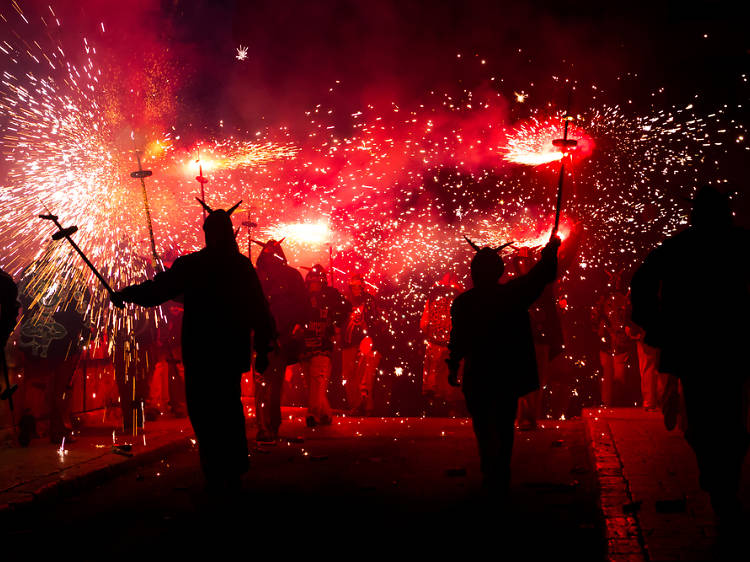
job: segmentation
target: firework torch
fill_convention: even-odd
[[[201,190],[201,200],[205,202],[205,189],[204,187],[208,180],[207,178],[203,176],[202,169],[202,164],[200,164],[200,158],[196,161],[199,163],[199,175],[194,179],[200,184]],[[204,206],[203,211],[203,217],[205,221],[206,215],[206,210]]]
[[[564,120],[564,134],[562,139],[553,139],[552,144],[562,150],[562,155],[558,185],[555,220],[551,236],[554,237],[557,233],[559,226],[560,216],[562,204],[563,187],[565,170],[565,160],[569,151],[577,146],[577,141],[572,139],[568,139],[568,132],[569,124],[574,118],[569,114],[570,104],[570,95],[568,101],[568,107],[563,118]]]
[[[110,296],[114,296],[115,292],[106,280],[91,262],[77,244],[72,240],[71,235],[78,231],[78,226],[73,226],[65,228],[60,224],[56,215],[48,214],[46,215],[39,215],[39,218],[53,222],[59,230],[52,235],[52,239],[56,241],[65,238],[79,255],[106,289]],[[124,306],[116,305],[120,308]]]
[[[159,257],[156,250],[152,220],[145,182],[145,178],[152,175],[152,171],[143,169],[141,159],[141,151],[136,149],[135,151],[138,163],[138,170],[130,173],[132,178],[139,179],[141,184],[148,227],[152,254],[153,267],[156,268],[160,261]]]

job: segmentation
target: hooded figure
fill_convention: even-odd
[[[645,330],[644,343],[661,349],[659,371],[679,378],[683,389],[687,421],[686,439],[695,452],[700,474],[700,486],[710,494],[713,508],[720,519],[733,520],[740,512],[738,493],[742,463],[748,447],[747,414],[743,412],[743,386],[749,378],[747,345],[750,340],[750,293],[747,286],[750,281],[750,232],[732,225],[732,215],[728,196],[709,186],[700,189],[694,198],[689,227],[668,239],[649,254],[633,277],[631,285],[632,319]]]
[[[288,265],[281,244],[283,240],[277,241],[272,239],[264,243],[253,241],[263,248],[255,264],[263,291],[268,301],[277,331],[277,340],[274,350],[269,356],[269,368],[260,376],[255,377],[255,390],[256,418],[258,429],[256,440],[262,443],[272,443],[276,441],[281,423],[281,403],[282,389],[286,367],[297,362],[302,348],[302,328],[307,320],[309,306],[304,281],[298,270]]]
[[[528,273],[503,284],[498,283],[504,269],[504,263],[498,252],[503,248],[481,248],[469,241],[477,253],[471,263],[471,275],[474,287],[455,298],[451,308],[452,327],[450,336],[448,365],[450,383],[457,387],[460,362],[464,360],[463,390],[477,439],[484,482],[490,491],[504,495],[508,491],[515,416],[519,397],[539,387],[534,344],[529,313],[529,308],[542,293],[546,285],[555,279],[557,266],[557,252],[561,240],[554,236],[542,251],[540,260]]]
[[[156,275],[153,280],[128,287],[113,295],[113,303],[131,302],[144,306],[155,306],[182,296],[184,304],[182,331],[182,348],[188,413],[198,441],[202,468],[209,488],[221,490],[239,486],[240,475],[248,470],[247,444],[240,386],[242,373],[250,370],[253,344],[257,353],[255,368],[260,374],[266,370],[273,334],[273,322],[257,276],[250,260],[239,252],[230,217],[239,204],[227,210],[213,210],[199,200],[208,213],[203,226],[206,244],[205,249],[177,258],[169,269]]]

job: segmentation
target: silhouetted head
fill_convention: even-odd
[[[261,246],[262,249],[256,263],[256,267],[263,269],[273,268],[288,264],[281,245],[284,240],[284,237],[280,240],[271,239],[264,243],[253,239],[253,242]]]
[[[327,286],[327,273],[324,267],[320,264],[317,264],[310,268],[305,278],[305,283],[309,292],[318,292]]]
[[[473,242],[466,236],[467,243],[477,252],[471,263],[471,275],[474,287],[487,286],[497,284],[504,271],[504,263],[499,253],[503,249],[512,243],[507,243],[494,248],[487,246],[481,248]]]
[[[696,228],[713,230],[727,228],[732,225],[732,215],[729,198],[728,194],[720,192],[715,188],[708,185],[704,185],[698,191],[693,199],[693,206],[690,216],[690,224]]]
[[[235,234],[231,219],[231,215],[238,207],[241,201],[236,204],[228,210],[220,209],[212,210],[203,200],[197,199],[208,213],[203,225],[206,247],[211,248],[227,248],[239,251],[235,238]]]

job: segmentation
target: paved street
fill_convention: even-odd
[[[597,503],[595,476],[590,463],[583,421],[548,423],[542,431],[517,433],[511,510],[501,514],[493,504],[482,499],[473,434],[468,420],[396,418],[337,418],[331,428],[305,429],[300,416],[284,424],[282,435],[290,439],[275,447],[251,450],[252,469],[244,480],[244,490],[230,508],[215,505],[203,495],[196,450],[183,449],[89,490],[15,511],[8,525],[11,546],[24,545],[24,552],[53,545],[77,558],[149,558],[157,552],[191,551],[201,543],[216,543],[217,556],[236,541],[250,554],[255,548],[276,549],[280,555],[330,557],[409,552],[484,556],[521,551],[529,559],[560,557],[587,560],[603,560],[605,548]]]
[[[605,410],[593,409],[586,412],[585,418],[590,430],[591,444],[600,473],[601,499],[608,525],[611,553],[627,555],[642,551],[647,560],[655,561],[678,560],[710,560],[718,557],[715,550],[717,530],[708,494],[699,489],[697,463],[680,430],[669,432],[665,429],[662,416],[657,412],[646,412],[639,408],[617,408]],[[750,503],[750,456],[746,459],[741,494],[746,511]],[[732,560],[747,560],[747,546],[745,551]],[[629,533],[628,523],[635,524]],[[633,543],[637,548],[629,548]]]

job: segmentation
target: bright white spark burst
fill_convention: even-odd
[[[237,224],[246,218],[259,224],[253,238],[291,237],[284,243],[291,265],[327,263],[328,243],[338,250],[334,262],[340,271],[362,271],[369,284],[388,289],[385,300],[392,335],[402,342],[410,338],[410,322],[419,318],[429,286],[449,269],[465,277],[471,254],[461,235],[465,233],[482,243],[495,245],[512,239],[517,246],[537,245],[550,233],[559,153],[534,161],[550,140],[560,136],[559,114],[547,106],[536,108],[526,103],[527,118],[517,125],[508,123],[503,109],[466,91],[461,96],[433,92],[414,108],[372,105],[350,114],[351,133],[340,135],[337,126],[346,117],[321,104],[307,112],[307,127],[294,136],[285,128],[245,132],[220,140],[206,140],[191,147],[181,147],[176,131],[162,134],[144,147],[144,167],[155,171],[147,181],[159,254],[176,247],[183,253],[201,246],[200,211],[193,198],[199,191],[192,166],[200,149],[208,202],[214,208],[244,200]],[[1,265],[16,276],[32,260],[43,255],[51,230],[38,221],[44,202],[66,225],[77,224],[76,239],[115,287],[143,278],[147,273],[142,256],[149,254],[139,185],[128,177],[136,167],[130,143],[118,144],[113,124],[103,108],[99,86],[103,75],[89,54],[81,66],[75,66],[54,46],[45,48],[15,40],[4,31],[0,45],[6,69],[0,82],[0,116],[7,121],[0,147],[7,166],[9,183],[0,192],[0,239],[4,245]],[[718,147],[745,141],[745,126],[728,118],[728,107],[705,115],[691,105],[654,109],[644,116],[624,111],[619,105],[601,105],[582,112],[575,123],[574,139],[587,134],[598,146],[588,159],[576,161],[567,180],[563,228],[587,230],[585,237],[579,237],[576,259],[561,279],[560,294],[565,294],[573,281],[593,271],[621,267],[640,258],[649,246],[685,223],[686,212],[678,195],[688,195],[700,176],[698,164]],[[93,297],[86,308],[97,333],[112,323],[122,325],[134,321],[111,312],[104,292],[86,271]],[[53,247],[45,280],[55,283],[62,272],[82,271],[80,260],[63,245]],[[552,163],[529,169],[518,164],[524,154],[534,164]],[[419,368],[394,368],[419,378]],[[588,307],[590,303],[569,301],[569,307]],[[237,59],[247,57],[247,47],[237,49]]]

